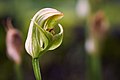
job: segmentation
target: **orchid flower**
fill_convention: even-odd
[[[60,46],[61,42],[62,44],[63,34],[63,29],[61,25],[59,23],[58,26],[60,28],[60,32],[56,34],[55,35],[54,28],[55,26],[58,21],[63,17],[63,13],[60,12],[55,9],[49,8],[45,8],[41,10],[36,13],[32,19],[30,25],[29,29],[28,34],[25,45],[26,51],[34,58],[40,57],[39,56],[40,54],[45,51],[49,50],[53,50],[59,46]]]
[[[63,36],[63,27],[57,22],[63,17],[63,13],[62,13],[55,9],[49,8],[45,8],[43,9],[42,9],[35,14],[31,20],[31,21],[28,32],[27,38],[25,44],[25,48],[29,55],[30,54],[32,56],[33,62],[33,67],[35,74],[37,80],[41,80],[40,72],[38,72],[39,70],[38,66],[39,64],[38,65],[38,60],[35,59],[38,59],[40,55],[49,50],[53,50],[60,46],[61,42],[62,44]],[[54,27],[55,29],[55,27],[57,23],[60,32],[58,33],[56,33]],[[36,71],[37,69],[38,71]]]

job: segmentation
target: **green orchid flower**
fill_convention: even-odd
[[[57,22],[63,17],[63,13],[62,13],[55,9],[49,8],[45,8],[43,9],[42,9],[35,14],[31,21],[30,26],[28,32],[27,38],[25,44],[25,48],[28,53],[33,57],[31,58],[37,58],[43,53],[49,50],[53,50],[60,46],[61,42],[62,44],[63,36],[63,27]],[[59,33],[55,33],[54,27],[56,26],[57,23],[60,31]]]
[[[30,25],[28,32],[27,38],[25,44],[25,48],[29,55],[30,54],[32,57],[32,63],[34,72],[36,79],[37,80],[42,80],[39,66],[39,61],[40,55],[44,53],[49,50],[53,50],[60,46],[61,42],[62,44],[63,36],[63,30],[62,26],[57,22],[63,17],[63,13],[60,12],[55,9],[49,8],[45,8],[41,10],[36,13],[32,19]],[[60,31],[59,33],[56,33],[54,27],[55,29],[56,24],[58,24],[58,27]]]

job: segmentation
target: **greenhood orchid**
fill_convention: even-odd
[[[55,9],[49,8],[44,8],[37,12],[31,20],[31,21],[28,32],[27,38],[25,44],[25,48],[28,53],[33,57],[31,58],[37,58],[43,53],[49,50],[53,50],[60,46],[61,42],[62,44],[63,36],[63,29],[60,23],[59,25],[58,22],[63,16],[63,13],[62,13]],[[56,25],[57,23],[60,31],[59,33],[55,33],[54,28]]]

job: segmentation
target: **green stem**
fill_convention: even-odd
[[[36,80],[42,80],[41,77],[41,75],[39,65],[39,59],[37,58],[33,58],[32,61],[33,68]]]
[[[15,64],[15,67],[14,65],[16,76],[17,80],[23,80],[22,74],[20,66],[20,64]]]
[[[102,76],[101,72],[102,74],[101,69],[101,65],[100,56],[96,55],[88,55],[88,61],[87,59],[88,68],[87,66],[88,70],[88,77],[87,75],[88,79],[86,80],[102,80]]]

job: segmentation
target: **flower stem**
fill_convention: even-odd
[[[39,59],[37,58],[33,58],[32,60],[32,64],[35,76],[36,80],[42,80],[41,77],[41,75],[39,65]]]
[[[88,58],[87,63],[88,68],[87,66],[88,70],[88,74],[87,78],[89,78],[86,80],[102,80],[102,71],[101,67],[100,56],[98,55],[87,55],[87,60]]]
[[[18,80],[23,80],[22,72],[21,71],[20,64],[15,64],[14,66],[17,79]]]

